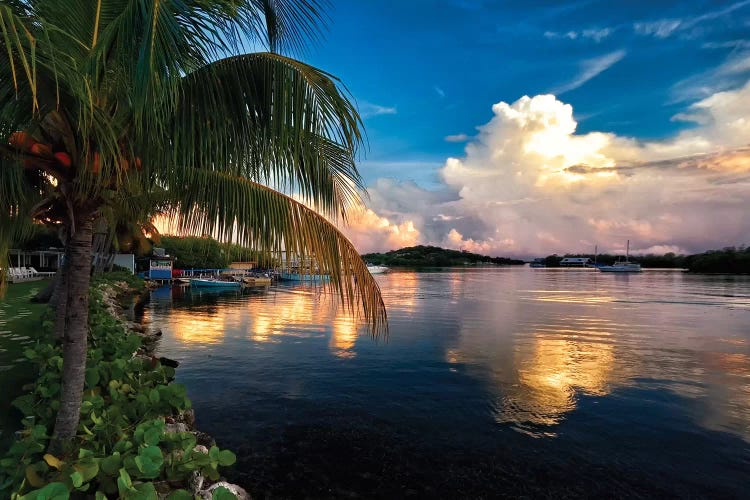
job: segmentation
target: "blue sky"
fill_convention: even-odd
[[[513,103],[523,96],[552,94],[562,103],[572,105],[578,136],[596,132],[615,134],[619,140],[634,140],[640,143],[671,141],[682,131],[703,127],[706,121],[681,119],[695,104],[719,92],[740,89],[750,75],[750,1],[608,0],[552,1],[428,0],[332,0],[329,28],[324,40],[312,47],[303,59],[340,77],[355,98],[365,119],[369,145],[359,168],[370,186],[387,177],[400,183],[412,180],[424,191],[461,191],[456,185],[447,185],[443,169],[448,157],[467,158],[465,147],[473,142],[478,128],[493,119],[492,105],[500,102]],[[389,213],[389,222],[406,220],[393,207],[375,206],[374,211]],[[703,153],[710,154],[725,145],[714,142]],[[644,155],[643,161],[663,159],[660,155]],[[694,249],[696,244],[681,243],[680,249]],[[581,244],[588,244],[592,238],[584,238]]]
[[[512,102],[522,96],[552,92],[573,105],[580,131],[603,130],[640,138],[660,138],[690,124],[669,120],[690,102],[677,95],[674,86],[739,50],[729,42],[750,38],[750,2],[692,1],[555,1],[427,0],[333,1],[330,26],[325,40],[311,50],[309,61],[341,77],[364,112],[370,147],[362,170],[369,180],[386,174],[431,181],[432,166],[441,164],[447,156],[462,154],[463,144],[444,141],[445,136],[475,133],[474,127],[490,118],[489,105],[502,100]],[[618,62],[584,82],[587,62],[610,56]],[[413,172],[403,172],[402,165],[414,162]],[[670,20],[683,23],[671,31]]]

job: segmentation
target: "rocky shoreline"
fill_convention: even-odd
[[[148,327],[127,317],[126,309],[142,307],[148,299],[149,288],[138,289],[123,281],[116,281],[100,285],[98,289],[102,293],[103,303],[107,312],[124,324],[128,331],[144,339],[143,347],[133,354],[154,364],[159,363],[176,368],[180,363],[169,358],[155,357],[156,342],[162,335],[162,330]],[[154,484],[160,496],[166,497],[172,490],[184,488],[197,497],[206,500],[211,500],[215,490],[222,487],[227,489],[239,500],[250,500],[251,496],[244,488],[221,479],[217,481],[213,481],[196,471],[192,473],[188,484],[175,484],[169,481],[162,481]],[[194,409],[190,408],[176,415],[164,415],[166,433],[176,433],[189,432],[195,436],[197,444],[193,451],[208,454],[211,447],[216,445],[215,440],[209,435],[196,429]]]

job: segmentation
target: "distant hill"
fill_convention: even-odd
[[[523,265],[524,261],[520,260],[501,257],[491,257],[464,251],[451,250],[433,246],[421,246],[408,247],[383,253],[372,253],[363,255],[362,258],[369,263],[394,267],[448,267],[474,265]]]

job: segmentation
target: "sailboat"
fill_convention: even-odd
[[[629,240],[627,240],[626,255],[624,261],[619,261],[615,262],[612,266],[600,266],[599,270],[603,272],[637,273],[642,271],[640,264],[629,261]]]
[[[585,267],[590,268],[596,268],[601,267],[597,264],[598,252],[598,245],[595,245],[594,258],[594,259],[593,263],[590,262],[585,265]]]

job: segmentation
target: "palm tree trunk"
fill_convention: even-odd
[[[61,266],[59,270],[59,276],[56,275],[56,286],[51,299],[49,303],[55,307],[55,338],[59,340],[63,340],[66,329],[67,306],[68,296],[69,265],[70,253],[66,250],[65,262]]]
[[[87,348],[89,290],[91,268],[92,222],[91,215],[85,214],[76,218],[75,234],[69,239],[68,252],[69,261],[64,271],[67,278],[68,289],[65,316],[65,329],[63,339],[63,369],[60,408],[58,412],[51,446],[57,447],[75,437],[79,421],[85,375]]]

